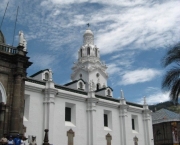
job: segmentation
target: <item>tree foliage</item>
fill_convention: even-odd
[[[162,89],[166,91],[170,91],[170,98],[176,103],[178,103],[178,98],[180,94],[180,42],[175,45],[168,51],[167,52],[165,56],[162,61],[163,66],[166,67],[170,66],[170,65],[174,64],[166,73],[164,77],[163,78],[162,85]]]

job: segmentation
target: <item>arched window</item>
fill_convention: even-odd
[[[108,88],[107,92],[107,96],[111,96],[111,92]]]
[[[80,51],[80,55],[82,58],[82,48]]]
[[[79,89],[83,89],[83,83],[81,82],[79,82]]]
[[[97,90],[101,89],[100,88],[100,84],[97,84]]]
[[[87,50],[87,55],[90,55],[90,47],[88,47]]]
[[[95,51],[95,55],[97,58],[98,51],[96,47]]]
[[[45,76],[45,80],[48,80],[49,79],[49,75],[46,71]]]

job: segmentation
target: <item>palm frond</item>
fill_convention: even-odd
[[[178,79],[174,82],[170,92],[170,98],[171,98],[173,102],[177,103],[179,95],[180,95],[180,78]]]
[[[173,68],[168,71],[167,72],[163,79],[162,84],[162,89],[165,90],[170,90],[171,89],[173,85],[176,81],[177,80],[180,78],[180,68],[176,67]]]
[[[180,42],[178,43],[171,48],[166,54],[164,58],[162,60],[162,65],[165,67],[169,65],[174,62],[177,63],[179,63],[180,61]]]

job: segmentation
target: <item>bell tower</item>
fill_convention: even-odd
[[[106,71],[107,67],[100,59],[99,48],[95,45],[94,44],[94,35],[88,26],[83,36],[83,44],[80,48],[78,52],[78,59],[77,61],[72,68],[73,72],[71,76],[71,78],[74,82],[76,80],[83,79],[86,83],[93,82],[95,85],[95,90],[99,90],[99,89],[107,87],[107,83],[108,75]],[[88,90],[87,86],[86,89],[87,90]]]

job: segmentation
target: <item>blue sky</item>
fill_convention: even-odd
[[[86,24],[90,22],[90,28],[94,33],[95,39],[95,43],[100,50],[101,56],[101,60],[107,64],[109,76],[108,83],[113,89],[115,98],[119,98],[121,89],[123,90],[126,100],[138,103],[142,103],[143,97],[146,96],[148,104],[152,104],[166,101],[169,99],[168,92],[161,92],[161,85],[162,77],[166,70],[161,65],[161,60],[170,46],[176,43],[180,40],[180,8],[179,10],[180,0],[93,0],[10,0],[6,15],[1,29],[4,34],[6,39],[6,43],[12,45],[14,24],[16,16],[17,7],[19,6],[19,13],[17,23],[14,46],[18,46],[18,32],[22,30],[28,43],[28,55],[33,64],[28,70],[28,76],[42,69],[51,68],[54,74],[53,77],[54,81],[58,84],[64,84],[70,81],[71,68],[77,57],[77,50],[81,47],[83,34],[87,27]],[[2,19],[8,0],[1,0],[0,5],[0,20]]]

